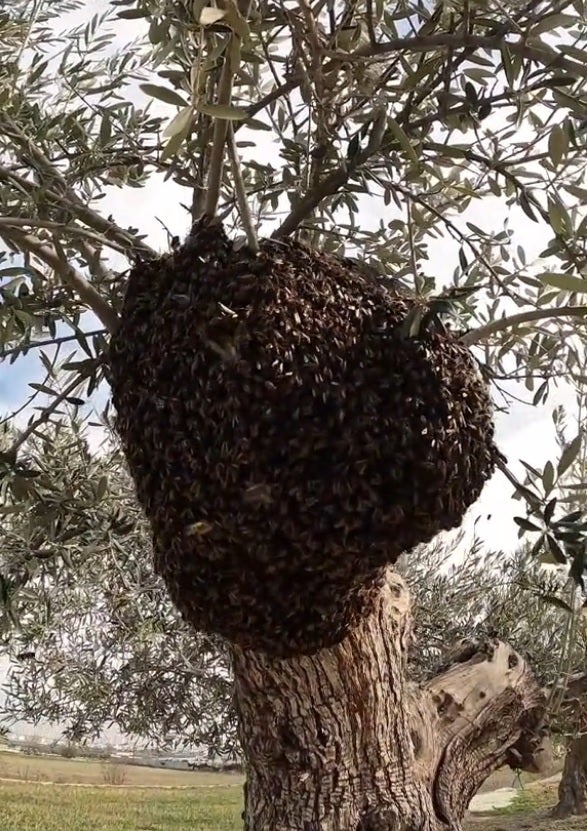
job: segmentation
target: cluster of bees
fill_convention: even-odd
[[[263,241],[259,255],[232,244],[220,226],[201,222],[182,245],[156,261],[137,263],[130,274],[120,329],[111,342],[110,373],[118,429],[140,501],[152,527],[156,565],[181,613],[198,629],[216,633],[241,646],[284,657],[334,645],[372,607],[388,566],[403,552],[459,524],[493,470],[497,459],[490,396],[470,353],[447,331],[428,331],[406,338],[402,325],[415,301],[368,277],[353,264],[292,241]]]

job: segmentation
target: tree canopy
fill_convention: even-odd
[[[65,400],[82,401],[101,385],[107,330],[114,328],[124,289],[124,265],[154,252],[142,229],[117,222],[116,209],[128,216],[142,191],[155,197],[154,211],[172,244],[206,200],[219,201],[221,214],[236,233],[282,235],[294,231],[321,248],[360,258],[375,273],[409,287],[436,313],[460,328],[494,387],[498,404],[506,409],[518,381],[531,391],[535,404],[543,402],[559,379],[582,383],[585,255],[585,69],[580,46],[583,30],[582,3],[489,4],[482,9],[459,3],[434,7],[402,3],[300,4],[261,3],[210,10],[204,3],[111,2],[88,21],[81,2],[23,2],[1,12],[0,29],[11,58],[2,66],[0,141],[2,277],[1,354],[11,362],[34,351],[42,361],[29,406],[42,402],[49,418]],[[160,214],[160,194],[174,220],[171,228]]]

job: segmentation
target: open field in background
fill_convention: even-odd
[[[186,787],[220,785],[242,785],[243,779],[241,774],[175,770],[134,765],[126,765],[116,761],[106,761],[82,759],[68,759],[57,756],[31,756],[20,753],[0,752],[0,779],[13,779],[64,784],[121,784],[131,787]],[[0,831],[4,830],[0,824]]]
[[[0,752],[0,777],[27,779],[19,782],[0,781],[0,831],[241,831],[242,777],[238,774],[173,771],[87,760],[29,756]],[[545,807],[556,803],[556,782],[540,783],[525,775],[522,780],[525,784],[510,807],[490,814],[470,816],[464,828],[469,831],[587,831],[587,819],[554,821],[547,817]],[[484,790],[512,786],[514,778],[512,771],[499,771],[486,785]],[[104,787],[105,772],[110,765],[123,773],[123,787]],[[78,787],[67,782],[86,785]]]
[[[14,779],[32,782],[53,782],[59,784],[120,784],[129,787],[177,787],[240,786],[243,782],[243,775],[236,773],[175,770],[123,764],[117,760],[109,761],[82,759],[69,759],[54,755],[36,756],[0,751],[0,779]],[[509,769],[504,768],[493,774],[482,786],[481,792],[516,786],[516,775]],[[541,779],[543,775],[522,774],[521,783],[525,785]],[[549,775],[562,771],[562,761],[558,761]]]

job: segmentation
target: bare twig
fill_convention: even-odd
[[[227,146],[230,160],[235,193],[241,220],[249,248],[256,254],[259,250],[259,245],[253,220],[249,205],[245,186],[240,165],[236,143],[232,123],[228,126]]]
[[[406,203],[408,233],[410,254],[410,262],[414,280],[414,285],[417,293],[420,293],[420,282],[421,282],[417,265],[412,212],[412,199],[408,196]]]
[[[115,311],[81,273],[68,263],[66,259],[60,257],[54,247],[47,245],[37,237],[13,228],[5,228],[3,234],[22,250],[30,252],[53,270],[64,281],[95,314],[109,332],[115,332],[119,324],[119,318]]]
[[[506,316],[490,322],[468,332],[461,336],[460,341],[467,346],[473,345],[485,340],[493,334],[531,322],[561,317],[587,317],[587,306],[565,306],[565,307],[545,309],[537,309],[510,316]]]

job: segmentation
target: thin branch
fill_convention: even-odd
[[[60,393],[55,396],[50,403],[43,410],[40,416],[32,421],[25,430],[21,433],[16,441],[12,445],[6,455],[14,456],[18,450],[37,429],[40,426],[48,421],[51,414],[56,411],[63,402],[76,391],[79,386],[84,383],[88,376],[87,370],[83,374],[78,374],[74,380]]]
[[[425,209],[442,222],[454,238],[467,245],[474,256],[482,264],[498,286],[504,295],[509,297],[519,304],[520,301],[530,305],[528,301],[519,294],[508,288],[488,259],[483,254],[477,245],[471,241],[470,236],[461,231],[451,220],[422,197],[415,194],[400,185],[395,185],[396,189]]]
[[[86,262],[90,273],[98,280],[103,282],[108,280],[112,276],[112,272],[103,262],[101,256],[101,246],[92,246],[87,240],[83,238],[77,241],[77,247],[81,255]]]
[[[460,341],[467,346],[476,344],[499,332],[514,328],[520,325],[530,322],[560,317],[587,317],[587,306],[566,306],[566,307],[546,309],[538,309],[510,316],[506,316],[483,325],[466,333],[460,337]]]
[[[60,257],[54,248],[43,243],[38,237],[13,229],[4,229],[3,235],[16,244],[20,249],[30,252],[47,265],[63,280],[96,315],[100,321],[110,333],[116,332],[119,324],[119,317],[115,311],[91,284],[87,281],[85,277],[65,260]]]
[[[255,228],[247,197],[246,189],[241,170],[234,133],[233,126],[231,122],[228,126],[227,143],[227,147],[231,165],[234,188],[240,216],[247,240],[248,245],[252,252],[258,253],[259,249],[259,245]]]
[[[0,217],[0,229],[5,227],[22,228],[39,228],[63,231],[65,225],[61,222],[31,217]],[[113,250],[126,255],[128,252],[128,245],[123,247],[122,245],[116,242],[106,240],[103,235],[100,235],[83,227],[68,223],[66,228],[68,235],[81,237],[87,240],[91,240],[96,244],[104,245]],[[85,251],[88,243],[80,241],[80,249],[83,245]]]
[[[496,466],[500,472],[504,475],[517,491],[523,487],[516,477],[509,469],[505,460],[498,457],[496,462]]]
[[[31,349],[41,348],[45,346],[56,346],[79,339],[79,334],[73,334],[54,338],[50,338],[38,341],[32,341],[13,347],[7,349],[0,346],[0,360],[12,354],[16,354],[27,351]],[[87,332],[83,331],[82,333],[85,338],[106,334],[108,332],[104,327],[99,329],[93,330]]]
[[[34,197],[37,193],[42,193],[53,201],[56,206],[62,207],[94,231],[103,236],[104,244],[114,248],[111,243],[118,243],[118,249],[126,254],[134,252],[140,253],[151,259],[155,259],[159,256],[157,252],[130,232],[126,231],[119,226],[111,218],[105,218],[85,204],[74,194],[70,197],[39,185],[3,166],[0,166],[0,181],[19,188],[29,195]]]
[[[217,117],[215,121],[214,126],[207,182],[207,189],[203,214],[211,218],[215,216],[220,196],[224,163],[225,148],[229,122],[226,118]],[[229,42],[226,48],[219,83],[217,103],[224,106],[229,106],[232,99],[233,71],[231,56],[232,42]]]
[[[552,228],[548,212],[542,206],[538,200],[524,185],[515,174],[508,170],[505,162],[489,159],[482,155],[468,150],[463,152],[464,158],[472,162],[476,162],[501,175],[515,186],[517,190],[523,194],[531,205],[551,229],[579,271],[584,265],[585,259],[582,252],[577,252],[566,238]],[[523,164],[527,164],[526,159]]]
[[[325,198],[334,194],[347,183],[352,174],[363,165],[380,149],[383,139],[387,122],[385,111],[381,110],[372,121],[371,133],[367,147],[352,160],[347,161],[345,165],[335,169],[305,195],[292,210],[282,223],[272,234],[272,238],[281,238],[289,235],[295,231],[299,226]]]
[[[251,105],[246,109],[247,117],[251,118],[275,101],[288,95],[298,87],[302,81],[304,76],[302,72],[296,72],[280,85],[276,86],[273,90],[266,95],[257,102]],[[235,125],[235,132],[239,130],[241,127],[246,125],[246,119]]]
[[[410,38],[398,38],[373,45],[369,43],[352,53],[328,52],[329,56],[345,62],[383,56],[397,52],[424,52],[442,48],[456,49],[463,48],[497,50],[506,45],[511,52],[554,69],[563,69],[580,77],[587,75],[585,66],[570,60],[552,50],[528,46],[522,39],[515,41],[505,41],[503,31],[495,35],[471,35],[467,33],[442,33]]]
[[[51,187],[40,186],[32,183],[35,190],[40,191],[54,199],[58,207],[65,207],[71,211],[88,226],[101,234],[108,235],[120,242],[121,234],[131,239],[131,245],[138,248],[149,256],[156,258],[157,254],[148,247],[132,239],[132,235],[128,234],[120,229],[110,220],[106,220],[86,205],[69,184],[57,165],[53,163],[31,138],[15,121],[4,115],[2,119],[4,133],[12,137],[25,155],[20,157],[21,162],[36,170],[41,182],[51,182]],[[22,177],[19,177],[21,183],[32,184]],[[126,244],[122,243],[124,250],[128,250],[128,240]]]

